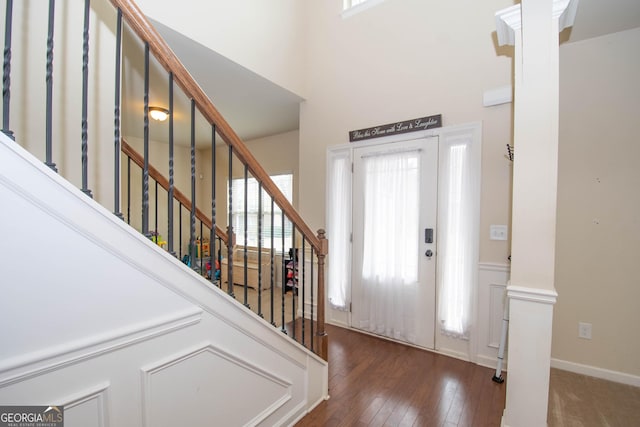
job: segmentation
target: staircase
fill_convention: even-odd
[[[324,262],[328,246],[322,230],[314,234],[135,4],[129,0],[48,2],[48,9],[39,2],[5,0],[2,129],[0,136],[0,219],[2,224],[0,321],[7,326],[0,331],[0,405],[63,405],[66,426],[291,425],[327,396],[327,338],[324,328]],[[258,181],[261,207],[257,226],[258,248],[248,248],[246,235],[235,235],[233,213],[224,208],[238,195],[247,200],[247,179]],[[159,65],[166,73],[169,122],[165,142],[151,140],[149,79]],[[136,51],[122,42],[134,37],[143,48],[145,90],[139,100],[121,99],[130,73],[128,57]],[[125,119],[145,128],[139,152],[123,138],[124,105],[138,105],[137,113]],[[296,292],[284,292],[285,253],[300,254],[291,260],[296,275]],[[209,147],[196,146],[196,123],[206,122],[210,133]],[[230,185],[223,196],[216,188],[244,176],[244,195],[234,194]],[[252,251],[258,255],[256,283],[249,284],[247,269]],[[196,180],[196,164],[210,168],[206,181]],[[252,230],[245,213],[241,230]],[[188,187],[179,188],[176,182],[187,176]],[[181,162],[177,152],[188,153],[188,163]],[[181,119],[190,124],[184,133]],[[132,175],[140,178],[132,187]]]

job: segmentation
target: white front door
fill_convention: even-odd
[[[436,258],[436,237],[438,137],[428,137],[354,149],[353,216],[352,327],[427,348],[434,348]]]

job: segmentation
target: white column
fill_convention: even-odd
[[[556,202],[557,192],[559,75],[559,48],[558,31],[572,24],[578,0],[524,0],[519,4],[496,13],[498,39],[500,44],[513,44],[515,48],[514,63],[514,138],[515,157],[513,173],[512,244],[511,284],[506,288],[510,306],[509,341],[509,371],[507,375],[507,394],[503,425],[521,427],[546,425],[547,413],[553,310],[557,295],[554,288]]]

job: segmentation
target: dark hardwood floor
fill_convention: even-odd
[[[495,371],[466,362],[334,326],[326,325],[329,336],[329,400],[322,403],[299,422],[295,426],[450,426],[496,427],[500,425],[505,399],[506,384],[496,384],[491,379]]]

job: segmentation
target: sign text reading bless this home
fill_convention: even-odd
[[[442,125],[441,114],[415,119],[377,126],[369,128],[351,131],[349,133],[349,138],[350,142],[358,141],[373,138],[393,135],[441,127]]]

